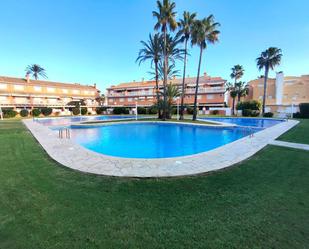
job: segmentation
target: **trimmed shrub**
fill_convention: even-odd
[[[87,108],[86,107],[82,107],[81,110],[81,115],[86,115],[87,113]]]
[[[243,110],[247,109],[254,110],[260,110],[261,106],[261,103],[259,101],[253,100],[249,100],[251,101],[242,101],[237,104],[236,109],[239,110]]]
[[[80,108],[79,107],[76,107],[72,108],[72,111],[73,115],[79,115],[80,113]]]
[[[17,114],[17,112],[12,109],[2,109],[4,119],[5,118],[14,118]]]
[[[95,110],[98,115],[99,115],[103,114],[104,110],[105,112],[107,108],[105,107],[97,107],[96,110]]]
[[[32,116],[37,117],[41,114],[41,110],[37,108],[36,108],[32,110]]]
[[[243,116],[247,117],[252,115],[252,110],[250,109],[246,109],[242,110],[242,116]]]
[[[114,107],[113,110],[113,114],[117,115],[122,114],[129,114],[129,109],[128,109],[124,107]]]
[[[293,113],[293,118],[302,118],[301,114],[299,113],[301,112],[295,112],[297,113]]]
[[[21,117],[28,117],[29,113],[30,112],[26,109],[22,109],[24,110],[21,110],[19,114],[20,114]]]
[[[147,109],[143,107],[138,107],[137,110],[138,114],[147,114]]]
[[[301,103],[299,104],[300,114],[301,118],[309,118],[309,103]]]
[[[158,108],[156,106],[152,106],[148,109],[148,113],[151,114],[157,114],[158,112]]]
[[[44,107],[46,108],[42,108],[41,111],[41,112],[44,116],[48,116],[52,114],[52,108]]]
[[[218,115],[219,114],[219,110],[213,110],[212,113],[214,115]]]
[[[273,117],[274,114],[271,112],[267,112],[263,114],[263,117]]]
[[[256,117],[260,115],[260,111],[258,110],[251,110],[251,117]]]

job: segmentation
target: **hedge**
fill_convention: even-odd
[[[261,103],[259,101],[253,100],[249,100],[251,101],[242,101],[237,104],[236,109],[239,110],[246,110],[244,109],[251,110],[260,110],[261,108]]]
[[[20,114],[21,117],[28,117],[29,113],[30,112],[26,109],[22,109],[19,114]]]
[[[129,114],[129,109],[128,109],[124,107],[114,107],[113,112],[113,114],[119,115],[120,114]]]
[[[273,117],[274,114],[271,112],[267,112],[263,114],[263,117]]]
[[[300,117],[303,118],[309,118],[309,103],[300,103],[299,105],[300,113]]]
[[[158,109],[157,106],[153,105],[155,106],[151,106],[148,110],[148,113],[151,114],[157,114],[158,113]]]
[[[138,114],[147,114],[147,109],[143,107],[138,107],[137,110]]]
[[[99,115],[104,113],[103,112],[107,110],[107,108],[105,107],[97,107],[96,109],[96,113]]]
[[[48,116],[52,114],[52,108],[45,107],[41,109],[41,113],[45,116]]]

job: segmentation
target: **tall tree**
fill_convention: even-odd
[[[40,75],[41,77],[46,79],[47,77],[45,69],[40,66],[37,64],[31,64],[33,65],[28,65],[26,68],[27,75],[28,74],[32,75],[35,79],[35,80],[39,80],[38,79]]]
[[[150,33],[149,35],[149,39],[147,42],[143,41],[141,41],[142,46],[143,44],[143,49],[140,49],[139,54],[135,62],[139,62],[139,65],[147,60],[151,60],[151,65],[152,67],[154,63],[155,78],[156,86],[156,91],[157,105],[159,102],[160,97],[159,92],[159,71],[158,64],[161,60],[162,53],[161,46],[161,38],[160,34],[155,34],[153,37]]]
[[[232,73],[230,75],[231,78],[234,79],[234,84],[236,84],[239,79],[244,75],[244,70],[242,66],[238,64],[239,65],[235,65],[232,69],[231,67]]]
[[[168,82],[166,91],[167,101],[167,118],[171,118],[172,114],[173,105],[175,104],[175,98],[181,96],[181,92],[177,85],[171,84],[173,83],[169,83]],[[162,95],[165,93],[161,92]]]
[[[155,25],[155,30],[159,30],[160,29],[163,34],[164,46],[163,52],[164,62],[164,69],[163,90],[164,94],[163,98],[164,102],[163,113],[162,119],[165,120],[166,118],[166,107],[167,101],[166,90],[167,80],[168,58],[166,48],[168,47],[166,46],[167,40],[167,33],[168,29],[172,31],[174,31],[177,27],[176,17],[176,13],[174,10],[176,6],[176,4],[175,3],[170,1],[171,0],[162,0],[162,2],[158,0],[157,5],[158,11],[153,11],[153,16],[157,19],[157,23]]]
[[[182,34],[182,40],[184,43],[184,61],[183,70],[182,89],[181,99],[180,116],[180,120],[184,120],[184,107],[185,89],[185,85],[186,67],[188,50],[187,48],[188,42],[190,38],[191,32],[191,28],[194,21],[195,21],[196,13],[192,13],[192,15],[190,12],[184,11],[182,20],[181,18],[178,24],[180,28],[179,32]]]
[[[193,117],[193,121],[195,121],[197,116],[197,99],[199,84],[200,70],[203,52],[207,47],[207,44],[213,44],[218,41],[218,37],[220,33],[221,32],[216,29],[221,25],[219,23],[215,22],[214,21],[214,17],[215,16],[211,15],[201,20],[196,20],[193,24],[191,34],[192,32],[191,43],[192,45],[196,45],[199,47],[200,51],[197,76],[195,92],[194,103]]]
[[[235,88],[235,83],[228,82],[226,85],[226,91],[228,91],[230,96],[232,99],[232,115],[234,115],[235,111],[235,100],[237,96],[237,92]]]
[[[268,49],[262,52],[260,56],[256,59],[258,68],[260,70],[265,69],[264,80],[263,102],[262,107],[262,114],[266,113],[265,112],[266,94],[267,84],[269,69],[274,70],[275,66],[280,65],[282,56],[282,52],[281,49],[274,47],[269,47]]]

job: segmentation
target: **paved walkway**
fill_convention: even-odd
[[[269,144],[273,145],[286,147],[291,148],[300,149],[309,151],[309,146],[308,144],[294,143],[282,141],[275,140],[269,143]]]
[[[31,120],[22,120],[28,128],[50,156],[61,164],[70,168],[80,171],[94,174],[115,176],[136,177],[163,177],[192,175],[222,169],[245,160],[253,155],[282,134],[296,125],[299,121],[291,120],[278,124],[274,126],[255,133],[254,136],[248,136],[212,150],[193,155],[180,157],[159,159],[138,159],[114,157],[101,154],[91,151],[69,139],[59,139],[57,131],[53,131],[47,127]],[[189,123],[182,123],[186,125],[192,125]]]

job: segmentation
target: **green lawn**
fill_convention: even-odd
[[[302,119],[300,123],[289,131],[278,138],[278,140],[280,140],[290,142],[300,143],[309,144],[309,119]]]
[[[102,177],[84,174],[62,167],[50,159],[19,121],[0,121],[0,248],[82,248],[248,248],[309,248],[309,152],[273,146],[269,146],[249,160],[229,169],[207,175],[181,178],[159,179],[125,179],[109,177]]]

